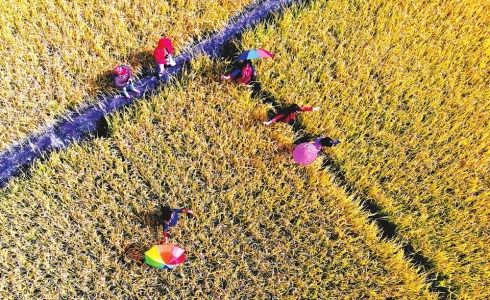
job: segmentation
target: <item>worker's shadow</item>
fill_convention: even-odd
[[[266,104],[270,104],[274,109],[273,113],[278,109],[279,105],[279,103],[275,97],[270,92],[266,91],[262,88],[262,83],[256,78],[252,83],[251,81],[252,98],[259,100],[263,103]]]
[[[95,96],[107,93],[107,92],[111,94],[117,93],[119,90],[114,85],[113,81],[114,77],[114,73],[113,68],[109,68],[100,74],[99,74],[89,82],[89,86],[94,88],[94,90],[89,92],[90,93],[89,97],[95,97]],[[114,67],[116,66],[111,66]]]
[[[238,46],[239,42],[240,41],[236,38],[229,40],[223,47],[223,50],[221,56],[224,60],[229,61],[235,61],[236,57],[241,53],[241,51]]]
[[[156,208],[152,210],[148,210],[140,212],[135,213],[137,218],[143,226],[150,227],[152,230],[153,233],[154,231],[157,237],[158,235],[158,227],[163,225],[161,224],[162,216],[158,209]]]
[[[128,58],[128,62],[132,67],[137,78],[150,75],[157,73],[157,67],[153,56],[153,52],[148,50],[144,50],[142,51],[135,51],[130,54]]]
[[[145,260],[144,253],[154,245],[159,244],[159,228],[162,224],[161,223],[161,215],[157,208],[152,210],[138,211],[133,211],[136,218],[143,227],[149,227],[151,230],[151,236],[144,242],[137,242],[129,243],[123,246],[123,256],[124,260],[128,260],[139,265],[143,265]]]
[[[296,145],[307,142],[311,142],[313,140],[317,138],[318,137],[314,135],[303,130],[301,133],[301,137],[294,141],[293,144]],[[294,123],[293,126],[294,128]]]

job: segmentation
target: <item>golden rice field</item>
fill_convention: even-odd
[[[323,105],[322,113],[315,117],[305,116],[301,119],[305,132],[339,138],[344,142],[330,156],[345,174],[346,179],[363,198],[374,200],[398,227],[398,243],[411,243],[418,253],[433,261],[437,273],[444,279],[440,284],[450,289],[452,298],[467,299],[490,299],[490,188],[490,96],[489,89],[490,25],[490,2],[456,1],[393,1],[387,4],[381,1],[315,1],[308,9],[288,11],[277,23],[259,27],[243,36],[243,48],[266,44],[272,52],[278,54],[273,63],[258,66],[263,88],[285,103],[297,103],[301,105]]]
[[[164,35],[172,39],[178,54],[195,40],[212,31],[222,29],[229,17],[240,11],[252,1],[212,0],[205,1],[177,0],[164,1],[158,0],[139,1],[119,0],[115,1],[103,0],[49,0],[37,1],[13,0],[4,2],[0,7],[0,54],[2,58],[0,62],[1,77],[0,84],[0,151],[15,141],[34,131],[39,131],[41,127],[52,123],[55,118],[85,103],[90,103],[98,93],[112,89],[109,75],[114,66],[122,63],[130,64],[139,75],[144,67],[152,66],[152,52],[159,38]]]
[[[227,65],[204,58],[194,61],[192,71],[158,94],[108,118],[112,135],[72,146],[35,164],[29,175],[14,180],[0,192],[1,259],[0,298],[73,298],[268,299],[436,299],[438,295],[429,291],[428,273],[436,271],[450,299],[486,299],[490,297],[489,159],[490,106],[489,101],[490,3],[465,1],[315,1],[307,6],[291,9],[275,21],[246,33],[239,42],[241,49],[263,47],[276,54],[275,59],[256,62],[263,89],[285,104],[322,105],[321,111],[298,116],[303,129],[295,132],[288,124],[262,125],[270,106],[252,97],[249,88],[218,81]],[[178,52],[195,37],[223,26],[226,19],[252,1],[235,4],[230,1],[70,2],[58,1],[30,4],[18,1],[0,6],[2,39],[1,86],[0,148],[52,121],[54,117],[93,98],[99,91],[111,89],[107,71],[120,62],[130,63],[139,71],[151,62],[151,51],[162,32],[174,39]],[[186,248],[188,261],[171,272],[156,270],[140,262],[143,253],[163,237],[155,219],[156,206],[163,202],[175,207],[189,206],[196,214],[196,219],[183,218],[172,231],[171,241]],[[340,168],[353,191],[346,192],[340,175],[321,169],[321,161],[303,168],[293,163],[290,153],[295,140],[305,135],[328,135],[342,140],[340,146],[328,150],[326,156]],[[380,230],[361,209],[360,199],[374,200],[398,229],[395,240],[382,239]],[[420,270],[405,258],[400,248],[407,243],[434,264],[434,270]]]
[[[7,230],[1,230],[1,264],[0,297],[5,298],[98,298],[238,299],[300,299],[324,298],[335,299],[388,298],[432,299],[424,279],[403,257],[397,244],[381,240],[377,227],[367,222],[367,216],[343,189],[335,185],[333,175],[318,171],[319,164],[306,168],[297,168],[288,152],[295,135],[289,128],[269,130],[258,119],[267,108],[251,96],[245,87],[220,83],[214,71],[224,71],[224,66],[202,58],[194,63],[193,70],[173,87],[167,88],[160,94],[110,118],[112,137],[79,144],[52,155],[46,162],[35,164],[29,178],[14,179],[0,197],[0,221]],[[140,259],[144,252],[161,239],[161,227],[156,226],[154,214],[157,205],[163,202],[175,207],[191,206],[196,215],[196,219],[183,219],[171,231],[171,241],[186,247],[188,261],[173,271],[162,271],[142,264]]]

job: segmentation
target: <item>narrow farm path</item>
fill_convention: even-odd
[[[173,78],[179,76],[192,59],[199,55],[205,55],[215,58],[220,57],[226,43],[260,22],[279,14],[284,9],[294,4],[308,3],[308,0],[267,0],[258,2],[240,15],[230,20],[230,25],[225,27],[223,31],[215,33],[210,37],[194,46],[188,51],[176,58],[176,67],[168,68],[167,74],[160,79],[153,75],[142,77],[135,86],[144,92],[141,96],[133,94],[132,98],[128,100],[119,95],[114,96],[104,95],[100,97],[95,105],[87,107],[82,107],[67,115],[60,118],[56,124],[42,130],[42,134],[29,137],[24,141],[12,143],[11,147],[0,153],[0,187],[5,186],[9,179],[26,171],[35,160],[48,156],[50,151],[66,148],[70,143],[88,138],[103,130],[106,115],[130,105],[147,94],[158,91],[158,88],[164,86]]]

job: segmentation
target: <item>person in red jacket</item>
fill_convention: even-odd
[[[296,104],[291,104],[293,105],[288,106],[284,111],[278,114],[273,118],[269,121],[262,122],[266,125],[269,125],[280,121],[281,122],[287,123],[294,119],[299,112],[308,111],[316,111],[320,109],[320,107],[300,107]]]
[[[125,97],[129,99],[130,97],[129,93],[127,91],[127,87],[129,87],[129,89],[137,94],[141,94],[139,90],[135,88],[133,83],[134,79],[132,75],[132,72],[129,66],[123,65],[121,65],[114,68],[114,72],[115,74],[114,79],[114,83],[116,87],[120,88]]]
[[[154,50],[153,54],[156,62],[158,66],[158,76],[160,77],[164,74],[164,69],[166,65],[175,66],[176,64],[172,56],[174,51],[173,46],[170,39],[162,37],[159,41],[157,46]]]
[[[238,83],[245,84],[249,84],[257,75],[257,73],[250,60],[246,60],[239,65],[238,68],[227,75],[221,75],[221,79],[224,80],[228,80],[235,79]]]
[[[178,213],[185,213],[190,215],[194,215],[193,211],[186,208],[180,209],[171,209],[167,204],[166,206],[162,206],[161,211],[161,221],[163,225],[164,237],[162,241],[164,243],[168,243],[168,231],[169,227],[175,226],[177,224],[178,218]]]

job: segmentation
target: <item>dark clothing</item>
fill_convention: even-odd
[[[164,233],[166,233],[168,230],[168,228],[176,225],[178,220],[178,213],[184,212],[183,211],[183,209],[172,209],[172,212],[170,220],[169,220],[167,224],[167,222],[163,222],[164,229]]]
[[[340,143],[340,140],[334,140],[329,137],[318,137],[313,143],[313,144],[320,152],[322,149],[322,147],[331,147],[335,146]]]

